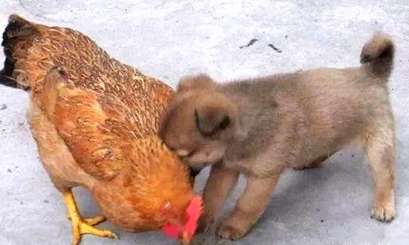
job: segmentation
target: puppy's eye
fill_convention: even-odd
[[[195,122],[200,134],[206,137],[212,136],[221,131],[225,130],[231,123],[230,117],[225,113],[224,112],[220,112],[216,109],[208,107],[203,110],[201,115],[198,111],[199,110],[195,110],[194,113]]]
[[[219,129],[222,130],[226,129],[229,125],[230,123],[230,118],[228,116],[224,116],[224,117],[220,124],[219,125]]]

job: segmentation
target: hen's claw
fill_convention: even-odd
[[[84,222],[87,224],[91,226],[94,226],[99,224],[107,220],[106,219],[104,216],[96,216],[91,218],[86,218],[85,217]]]
[[[114,239],[118,239],[117,235],[114,233],[108,230],[101,230],[94,227],[90,225],[83,221],[80,220],[77,222],[72,221],[73,232],[73,236],[72,245],[77,245],[81,242],[82,235],[86,234],[90,234],[96,236],[109,238]]]
[[[83,222],[91,226],[94,226],[99,224],[107,220],[106,219],[104,216],[94,216],[96,217],[85,218],[84,217]],[[71,221],[71,218],[69,214],[67,214],[67,219]]]
[[[98,216],[91,218],[82,219],[77,208],[73,194],[71,191],[68,191],[63,194],[64,196],[64,201],[68,210],[68,217],[72,224],[72,232],[73,236],[72,245],[77,245],[81,242],[82,235],[87,234],[114,239],[118,239],[118,236],[114,233],[108,230],[104,230],[98,229],[93,226],[105,221],[105,217],[101,216]]]

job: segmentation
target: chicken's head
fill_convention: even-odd
[[[181,239],[184,244],[190,244],[191,239],[192,239],[196,232],[198,221],[202,213],[202,198],[198,196],[194,196],[189,203],[181,220],[175,217],[172,212],[172,208],[170,204],[165,205],[162,211],[168,221],[162,228],[162,230],[166,236],[175,239]]]

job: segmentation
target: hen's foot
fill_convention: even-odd
[[[97,225],[106,221],[106,218],[103,216],[94,216],[96,217],[87,218],[83,218],[83,220],[82,221],[87,224],[91,226],[93,226]],[[67,218],[71,221],[70,213],[69,215],[68,213]]]
[[[73,236],[72,245],[77,245],[81,242],[82,235],[87,234],[114,239],[118,239],[116,234],[108,230],[102,230],[92,227],[102,222],[106,219],[101,216],[99,216],[92,218],[85,219],[81,218],[80,214],[77,207],[72,191],[64,192],[64,201],[68,210],[68,216],[71,221],[72,225],[72,229]]]

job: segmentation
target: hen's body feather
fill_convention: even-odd
[[[144,75],[140,72],[111,58],[89,38],[78,32],[67,28],[50,27],[29,22],[17,16],[11,16],[9,24],[3,36],[3,45],[5,49],[6,61],[2,74],[15,79],[18,86],[31,89],[31,108],[28,116],[34,137],[37,142],[41,159],[55,186],[62,192],[79,185],[86,187],[92,192],[104,214],[109,220],[125,229],[133,231],[142,231],[160,228],[166,221],[159,211],[170,203],[175,216],[180,219],[193,195],[187,169],[162,143],[157,135],[160,117],[167,104],[172,92],[171,88],[158,80]]]

